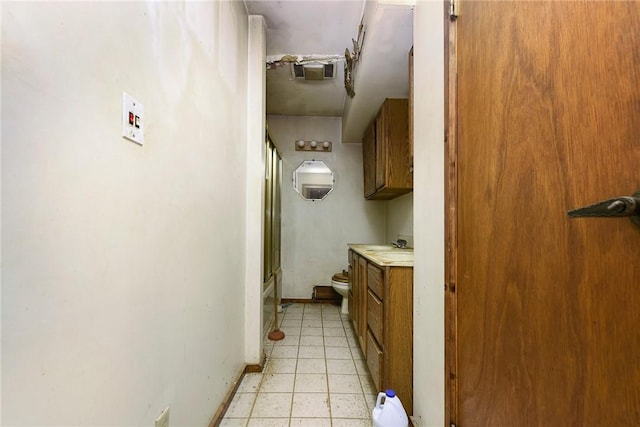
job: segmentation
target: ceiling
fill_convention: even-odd
[[[301,0],[274,1],[269,0],[244,0],[248,13],[252,15],[261,15],[265,18],[266,32],[267,77],[266,99],[267,115],[320,116],[343,117],[343,142],[359,142],[369,121],[374,117],[383,100],[388,97],[406,98],[408,94],[408,52],[412,44],[412,27],[413,17],[411,0],[345,0],[341,1]],[[302,78],[294,78],[290,61],[305,63],[333,63],[336,69],[335,78],[320,80],[306,80]],[[353,55],[355,50],[353,40],[358,40],[361,50],[352,74],[355,94],[353,98],[347,96],[344,82],[345,48]],[[362,21],[363,27],[359,38],[359,29]]]

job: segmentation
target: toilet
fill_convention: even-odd
[[[331,281],[331,284],[334,290],[339,293],[342,297],[341,314],[348,314],[348,302],[349,282],[349,278],[345,270],[344,271],[334,274]]]

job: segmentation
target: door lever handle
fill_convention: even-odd
[[[581,217],[623,217],[628,216],[636,225],[640,226],[640,190],[631,196],[627,196],[604,200],[594,204],[574,209],[568,211],[568,216],[572,218]]]

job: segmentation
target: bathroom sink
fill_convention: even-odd
[[[401,252],[379,252],[375,254],[375,257],[379,259],[383,262],[389,263],[396,262],[413,262],[414,258],[413,251],[403,251]]]
[[[375,251],[373,252],[382,251],[389,251],[395,248],[391,245],[363,245],[365,246],[367,251]]]

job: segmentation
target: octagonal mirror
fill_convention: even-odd
[[[322,161],[310,160],[308,161],[303,161],[293,173],[293,185],[295,190],[306,200],[314,201],[323,199],[332,191],[334,184],[334,176],[332,170]]]

